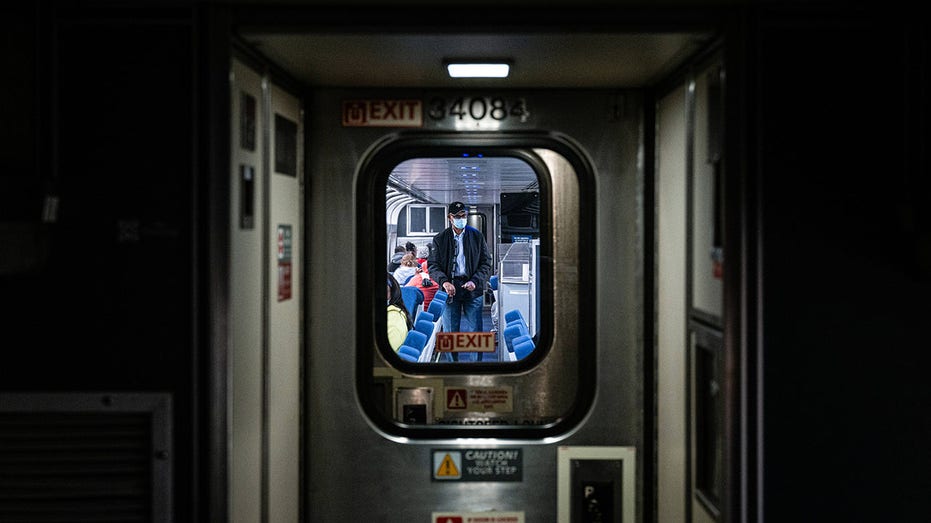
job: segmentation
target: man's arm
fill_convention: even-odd
[[[441,232],[434,237],[432,248],[429,249],[428,262],[428,271],[431,277],[441,288],[445,282],[449,281],[449,277],[445,274],[443,261],[441,258],[441,250],[447,250],[441,248],[442,241]]]
[[[479,262],[476,270],[472,275],[470,279],[476,286],[483,288],[485,283],[491,275],[492,263],[491,256],[486,243],[484,237],[480,232],[476,230],[475,234],[478,240],[479,250]]]

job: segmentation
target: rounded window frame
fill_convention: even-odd
[[[566,433],[581,422],[594,400],[595,386],[594,315],[577,316],[580,327],[577,341],[578,373],[576,399],[571,410],[553,423],[537,425],[444,426],[404,424],[379,411],[370,399],[375,352],[379,352],[384,362],[407,378],[441,378],[446,376],[479,375],[515,376],[525,374],[543,361],[552,349],[554,324],[553,215],[541,212],[540,233],[541,256],[549,261],[541,264],[539,281],[541,317],[538,348],[525,359],[513,362],[418,363],[401,360],[388,345],[383,305],[372,290],[376,282],[384,280],[384,267],[371,262],[385,252],[385,186],[391,171],[403,161],[416,158],[449,158],[481,153],[486,157],[514,157],[525,161],[537,175],[542,209],[550,209],[552,205],[552,189],[548,167],[532,149],[547,149],[562,155],[574,168],[582,196],[593,202],[593,170],[586,156],[570,141],[553,133],[433,133],[412,131],[390,135],[373,144],[363,156],[356,173],[357,217],[356,229],[358,270],[356,299],[358,324],[356,387],[362,409],[375,427],[387,434],[415,439],[463,437],[551,437]],[[579,203],[578,241],[580,245],[590,245],[594,234],[594,210]],[[593,279],[593,260],[584,256],[579,262],[579,288],[593,288],[593,284],[583,281]]]

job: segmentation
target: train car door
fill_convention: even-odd
[[[299,98],[272,80],[266,70],[236,57],[231,64],[231,96],[230,229],[231,245],[230,296],[229,412],[230,428],[229,513],[233,521],[297,521],[300,502],[300,461],[293,457],[300,455],[303,325],[301,317],[303,298],[303,112]]]

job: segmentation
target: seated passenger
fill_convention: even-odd
[[[429,254],[429,243],[428,246],[418,248],[416,255],[417,261],[418,264],[423,266],[425,271],[426,264]]]
[[[413,255],[407,252],[402,258],[399,266],[394,272],[394,277],[400,285],[405,285],[410,278],[419,272],[419,267]]]
[[[415,244],[409,241],[405,243],[405,249],[407,253],[411,254],[414,258],[417,258],[417,248]]]
[[[427,310],[430,303],[439,289],[438,285],[430,279],[428,272],[426,270],[427,265],[425,261],[421,266],[421,271],[413,276],[406,285],[416,287],[422,291],[424,297],[423,310]]]
[[[413,324],[410,316],[404,304],[401,293],[401,287],[390,273],[387,276],[387,333],[390,346],[396,353],[403,343],[409,331],[412,330]]]
[[[387,267],[388,272],[392,273],[400,267],[401,260],[406,252],[403,246],[399,245],[395,247],[395,250]]]

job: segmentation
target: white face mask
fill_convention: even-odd
[[[466,218],[454,218],[453,221],[453,226],[458,229],[463,229],[466,225]]]

